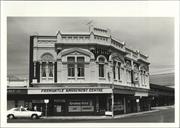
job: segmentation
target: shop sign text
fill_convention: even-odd
[[[112,91],[112,89],[98,88],[65,88],[55,89],[51,88],[53,89],[31,89],[33,90],[29,89],[28,92],[28,94],[70,94],[74,93],[72,94],[81,93],[111,93]]]

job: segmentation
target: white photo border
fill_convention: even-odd
[[[179,5],[180,5],[179,1],[65,1],[51,1],[53,2],[47,1],[1,1],[1,61],[1,93],[0,91],[1,97],[1,123],[0,121],[2,127],[13,127],[24,128],[25,126],[32,127],[76,127],[80,128],[81,127],[104,127],[102,128],[111,127],[124,127],[122,128],[129,127],[150,127],[179,127]],[[175,38],[174,36],[175,42],[175,100],[175,123],[74,123],[39,123],[7,123],[6,115],[7,101],[7,41],[7,16],[20,17],[65,17],[110,17],[173,17],[175,22]]]

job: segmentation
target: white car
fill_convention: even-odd
[[[8,119],[19,118],[29,118],[36,119],[42,116],[42,112],[36,111],[30,111],[25,108],[13,108],[7,111],[7,115]]]

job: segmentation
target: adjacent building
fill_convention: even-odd
[[[30,109],[36,106],[39,111],[47,112],[48,116],[86,115],[108,115],[121,114],[149,110],[151,100],[148,96],[150,88],[149,81],[149,65],[148,56],[143,54],[139,51],[128,48],[124,42],[117,39],[112,35],[109,29],[103,29],[90,25],[88,33],[66,33],[58,31],[56,35],[52,36],[36,35],[30,36],[30,40],[29,85],[27,88],[27,93],[20,96],[18,98],[24,100],[24,106],[28,106]],[[8,99],[13,101],[13,96]]]

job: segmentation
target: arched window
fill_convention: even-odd
[[[42,62],[42,77],[46,77],[46,62]]]
[[[145,86],[146,82],[145,78],[146,76],[145,77],[146,71],[144,66],[142,66],[140,71],[141,73],[141,85],[144,86]]]
[[[47,53],[45,54],[41,57],[42,66],[41,64],[41,76],[42,78],[47,80],[49,78],[53,78],[54,76],[54,63],[53,65],[54,60],[53,56],[51,54]]]
[[[136,64],[134,64],[134,80],[136,83],[139,79],[139,72],[138,65]]]
[[[113,78],[116,79],[116,61],[113,61]]]
[[[105,63],[105,59],[102,57],[101,56],[98,60],[99,64],[99,77],[105,77],[105,76],[104,73],[105,75],[104,69],[105,71],[104,67]]]
[[[118,62],[118,80],[121,80],[121,64],[122,63]]]
[[[126,61],[126,77],[127,83],[131,83],[132,81],[131,69],[131,65],[130,61]]]

